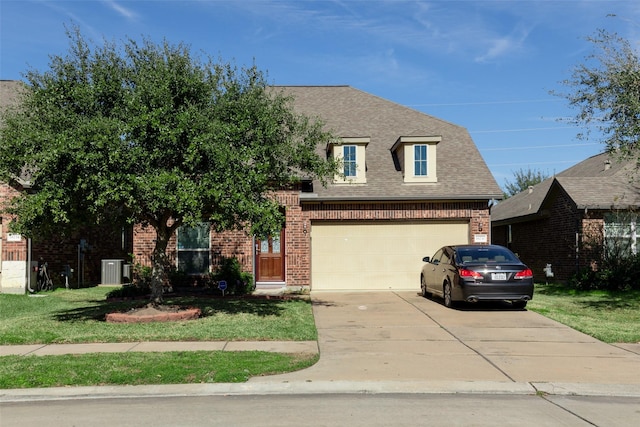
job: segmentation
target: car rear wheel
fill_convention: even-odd
[[[446,281],[443,285],[443,298],[445,307],[451,308],[453,306],[452,295],[451,286],[450,282]]]

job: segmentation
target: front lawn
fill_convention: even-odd
[[[278,374],[302,369],[314,364],[318,359],[318,354],[284,354],[254,351],[238,352],[216,351],[211,352],[196,351],[190,352],[141,353],[132,352],[114,355],[107,353],[52,356],[8,356],[0,357],[0,389],[47,387],[112,385],[192,384],[201,383],[231,383],[244,382],[253,376]]]
[[[528,303],[527,308],[600,340],[609,343],[640,343],[640,291],[630,291],[620,292],[597,290],[588,291],[572,290],[560,285],[550,284],[537,284],[535,290],[533,300]]]
[[[200,308],[203,316],[196,320],[176,322],[135,324],[114,324],[105,322],[106,313],[126,310],[134,306],[144,305],[145,300],[115,302],[106,300],[106,294],[114,288],[102,287],[75,290],[59,289],[53,292],[43,292],[34,296],[0,294],[0,344],[32,344],[153,341],[236,341],[265,340],[302,341],[318,339],[309,299],[269,299],[253,297],[201,297],[187,296],[166,298],[166,304]]]
[[[135,324],[114,324],[105,322],[105,314],[145,304],[146,300],[126,301],[106,301],[106,294],[114,288],[96,287],[77,290],[60,289],[31,296],[0,294],[0,344],[34,344],[155,341],[221,341],[276,340],[288,341],[317,340],[317,334],[309,299],[269,299],[254,297],[171,297],[166,299],[167,304],[201,308],[201,319],[175,322]],[[61,386],[160,384],[223,382],[243,382],[254,376],[290,372],[310,366],[318,360],[318,354],[281,354],[266,352],[207,352],[185,352],[65,355],[61,356],[0,356],[0,388],[21,388]]]

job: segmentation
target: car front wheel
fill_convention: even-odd
[[[430,294],[427,290],[427,286],[425,278],[421,274],[421,293],[422,297],[428,298],[430,295]]]

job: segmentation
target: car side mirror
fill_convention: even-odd
[[[422,260],[423,262],[428,263],[430,262],[430,257],[426,256],[428,257],[424,257]]]

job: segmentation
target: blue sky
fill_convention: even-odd
[[[42,71],[48,68],[48,54],[65,54],[68,47],[63,25],[77,24],[85,37],[99,43],[147,36],[156,41],[185,42],[194,50],[246,66],[254,63],[268,74],[269,82],[280,85],[349,85],[467,128],[500,186],[520,169],[534,169],[553,175],[604,149],[600,142],[576,140],[579,129],[557,120],[575,114],[564,99],[548,94],[552,90],[567,90],[559,82],[570,77],[572,69],[589,54],[593,46],[584,39],[600,28],[615,32],[635,43],[640,40],[640,1],[591,0],[540,1],[514,0],[459,1],[339,0],[331,1],[205,0],[117,0],[34,1],[28,0],[0,0],[0,79],[20,79],[29,66]],[[460,166],[464,168],[465,154],[460,153]]]

